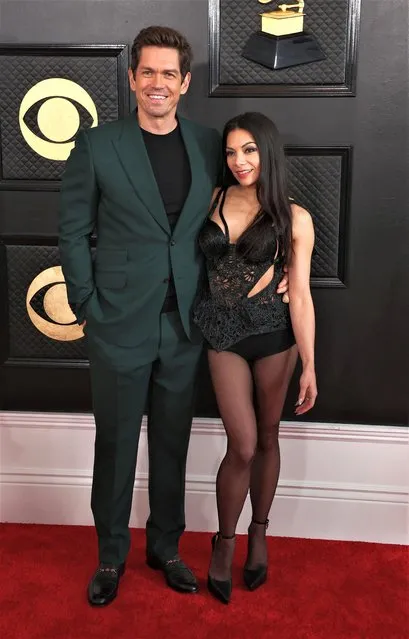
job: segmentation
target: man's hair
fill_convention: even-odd
[[[157,26],[151,26],[141,30],[136,37],[133,43],[131,51],[131,68],[134,75],[138,66],[142,48],[151,46],[176,49],[179,54],[180,71],[183,79],[190,70],[192,58],[193,58],[191,46],[185,37],[177,31],[169,27]]]

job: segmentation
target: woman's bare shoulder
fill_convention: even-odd
[[[291,207],[292,217],[292,227],[293,235],[295,236],[309,232],[313,232],[313,221],[310,212],[301,206],[295,203],[290,203]]]
[[[293,218],[302,220],[305,219],[311,219],[311,214],[304,208],[298,204],[290,201],[291,210]]]

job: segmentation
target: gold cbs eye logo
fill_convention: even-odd
[[[91,128],[98,125],[98,117],[96,107],[91,97],[86,90],[76,83],[70,80],[62,78],[49,78],[34,85],[25,95],[20,105],[19,116],[19,123],[22,135],[27,143],[36,153],[45,158],[52,160],[65,161],[68,157],[75,143],[73,139],[80,126],[80,116],[74,101],[87,110],[92,119]],[[31,106],[41,101],[37,116],[37,125],[42,135],[48,139],[43,139],[30,130],[24,119]]]
[[[55,266],[42,271],[31,283],[28,289],[26,297],[26,308],[30,319],[34,326],[43,334],[52,339],[60,341],[73,341],[82,338],[84,335],[82,328],[77,324],[76,319],[68,304],[66,286],[62,270],[60,266]],[[44,312],[49,319],[43,318],[33,307],[31,303],[35,297],[42,289],[46,289],[42,303]]]

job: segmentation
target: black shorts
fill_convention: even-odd
[[[249,362],[282,352],[292,347],[295,343],[295,338],[292,329],[287,329],[283,330],[278,330],[263,334],[250,336],[232,345],[224,350],[230,352],[234,352]],[[212,345],[208,344],[208,348],[212,349]]]

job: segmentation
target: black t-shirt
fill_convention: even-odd
[[[155,134],[141,129],[144,141],[155,178],[161,195],[172,233],[174,229],[190,189],[191,173],[189,160],[179,126],[171,132],[164,135]],[[177,310],[177,301],[172,272],[170,272],[168,289],[162,312]]]
[[[162,198],[172,232],[177,221],[186,199],[189,191],[191,180],[190,164],[180,130],[179,125],[171,132],[164,135],[154,134],[141,129],[143,137],[154,175]]]

